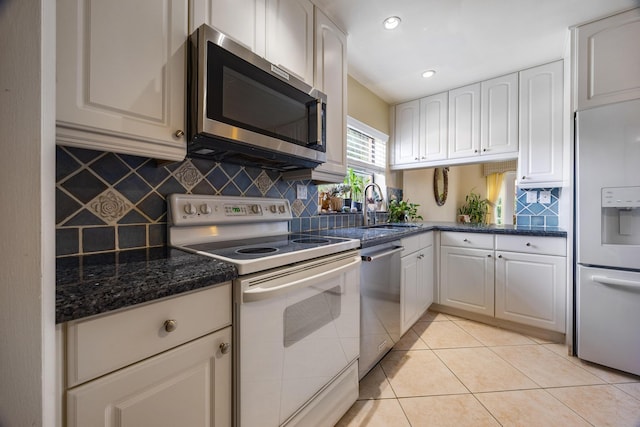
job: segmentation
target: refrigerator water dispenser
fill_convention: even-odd
[[[640,187],[608,187],[602,189],[602,244],[640,245]]]

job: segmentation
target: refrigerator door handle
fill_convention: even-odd
[[[606,276],[595,275],[590,278],[594,281],[605,285],[612,286],[623,287],[635,289],[640,289],[640,282],[636,281],[620,279],[611,278]]]

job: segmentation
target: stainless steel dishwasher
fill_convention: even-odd
[[[393,346],[400,339],[401,306],[400,308],[401,286],[400,253],[403,249],[399,240],[389,243],[361,250],[362,262],[361,267],[361,290],[360,347],[359,370],[359,379],[365,376],[375,365]]]

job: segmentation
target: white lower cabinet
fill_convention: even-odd
[[[552,331],[565,333],[566,293],[566,273],[565,238],[545,238],[529,239],[518,237],[522,247],[522,252],[502,251],[500,247],[513,248],[512,245],[503,244],[504,239],[514,236],[496,236],[495,317]],[[547,243],[543,248],[534,242]],[[542,255],[536,252],[551,253]]]
[[[493,316],[494,312],[494,280],[493,249],[476,249],[460,247],[454,247],[442,246],[441,251],[441,304],[472,312]]]
[[[401,334],[403,334],[414,324],[433,302],[434,286],[433,262],[434,258],[433,245],[433,232],[429,232],[402,239],[402,246],[405,248],[401,254]]]
[[[231,283],[220,285],[141,305],[67,323],[64,328],[66,336],[66,359],[64,363],[66,382],[66,425],[70,427],[110,427],[231,426],[232,418]]]
[[[482,234],[474,233],[442,232],[440,252],[440,304],[446,306],[564,334],[566,327],[566,239],[562,237],[550,237]]]
[[[149,427],[198,426],[231,426],[231,354],[222,352],[222,346],[231,342],[231,326],[177,348],[70,390],[67,395],[67,425],[80,427],[95,426]]]

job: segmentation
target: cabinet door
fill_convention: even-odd
[[[57,2],[57,140],[58,144],[172,160],[183,160],[186,151],[185,126],[185,79],[187,23],[187,4],[178,0],[133,2],[122,0],[106,1],[84,0],[62,0]]]
[[[190,20],[189,34],[193,32],[202,24],[206,24],[219,30],[260,56],[265,57],[265,0],[189,0]]]
[[[331,174],[341,181],[346,172],[347,86],[347,50],[346,37],[342,31],[320,11],[316,9],[316,64],[315,87],[327,95],[328,102],[326,122],[327,161],[314,170],[318,172]]]
[[[394,165],[414,163],[420,160],[419,150],[420,110],[420,100],[416,100],[403,103],[395,106],[395,115],[394,148],[395,156]]]
[[[441,259],[440,304],[490,316],[494,316],[494,267],[493,250],[475,249],[441,246]]]
[[[267,0],[266,19],[266,59],[271,62],[285,69],[311,85],[313,85],[314,33],[314,11],[313,4],[307,0]]]
[[[231,351],[223,353],[221,345],[231,342],[231,326],[219,331],[75,388],[67,392],[67,426],[88,427],[108,426],[113,427],[135,427],[146,426],[163,427],[186,426],[231,426]]]
[[[434,301],[434,248],[432,244],[423,248],[419,252],[417,274],[418,272],[417,283],[418,317],[421,316]]]
[[[401,258],[401,335],[405,333],[415,322],[419,316],[420,305],[418,301],[419,273],[419,253],[416,252]]]
[[[640,38],[640,7],[624,13],[619,14],[581,26],[576,29],[577,36],[576,61],[578,69],[577,84],[577,109],[580,110],[606,104],[640,98],[640,50],[637,43]]]
[[[518,150],[518,73],[508,75],[481,82],[481,155],[489,155],[507,153],[517,154]]]
[[[497,252],[496,266],[495,317],[563,333],[565,332],[566,282],[566,257],[539,255],[511,252]]]
[[[420,116],[419,129],[419,148],[418,153],[421,161],[429,161],[446,159],[447,155],[448,120],[448,93],[446,92],[424,98],[419,101],[419,112]]]
[[[448,157],[453,158],[470,157],[479,155],[480,143],[480,83],[475,84],[449,91],[449,117],[448,146]]]
[[[520,188],[533,188],[562,186],[563,176],[562,162],[563,148],[563,61],[557,61],[552,63],[522,71],[520,75],[520,126],[519,130],[520,140],[518,175],[518,184]]]

